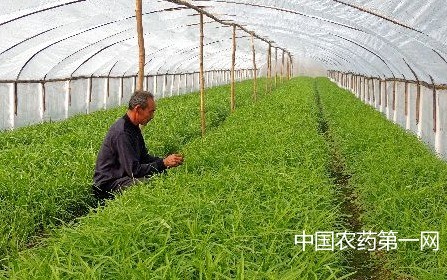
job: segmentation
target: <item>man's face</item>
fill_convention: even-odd
[[[145,125],[154,117],[155,109],[156,111],[156,106],[155,101],[151,98],[150,97],[147,101],[147,105],[145,109],[144,109],[140,107],[137,108],[139,123],[139,124],[144,125]]]

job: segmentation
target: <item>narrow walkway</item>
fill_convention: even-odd
[[[363,211],[360,206],[356,203],[357,199],[354,189],[349,182],[351,175],[346,173],[345,162],[344,158],[332,135],[328,124],[325,118],[323,106],[321,102],[320,95],[318,88],[317,81],[314,81],[314,88],[315,100],[318,110],[318,130],[323,136],[329,148],[330,156],[330,162],[328,167],[328,171],[336,187],[341,192],[341,197],[338,198],[344,218],[343,222],[349,233],[361,232],[363,228],[360,217]],[[372,252],[365,250],[346,249],[346,266],[357,272],[349,279],[359,280],[374,279],[390,279],[390,272],[384,269],[383,264],[372,260]],[[384,259],[379,257],[378,259]]]

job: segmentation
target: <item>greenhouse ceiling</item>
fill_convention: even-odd
[[[266,67],[268,42],[273,46],[273,58],[282,59],[283,49],[292,55],[296,68],[302,60],[311,60],[327,69],[376,77],[417,80],[440,85],[447,84],[447,54],[446,50],[447,22],[444,17],[447,13],[446,1],[436,0],[421,1],[409,0],[356,0],[240,1],[153,1],[143,0],[143,19],[146,54],[145,74],[186,73],[199,71],[199,12],[206,12],[205,20],[204,65],[206,70],[230,69],[231,64],[232,24],[238,24],[236,68],[243,69],[253,68],[250,31],[255,33],[256,60],[259,67]],[[138,74],[138,47],[135,16],[135,1],[125,0],[16,0],[0,2],[0,81],[46,80],[88,76],[128,76]]]

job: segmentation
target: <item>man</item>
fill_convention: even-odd
[[[111,193],[120,191],[136,183],[146,180],[153,175],[162,172],[167,168],[176,167],[183,163],[183,157],[178,154],[172,154],[163,159],[161,158],[149,155],[143,139],[139,125],[146,125],[154,116],[156,108],[154,97],[150,92],[144,91],[136,91],[130,99],[127,113],[113,124],[109,130],[100,149],[96,163],[93,190],[95,195],[99,198],[108,198],[112,197]]]

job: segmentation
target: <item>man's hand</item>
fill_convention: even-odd
[[[176,167],[182,164],[183,162],[183,156],[180,154],[172,154],[163,159],[163,162],[164,164],[167,168]]]

